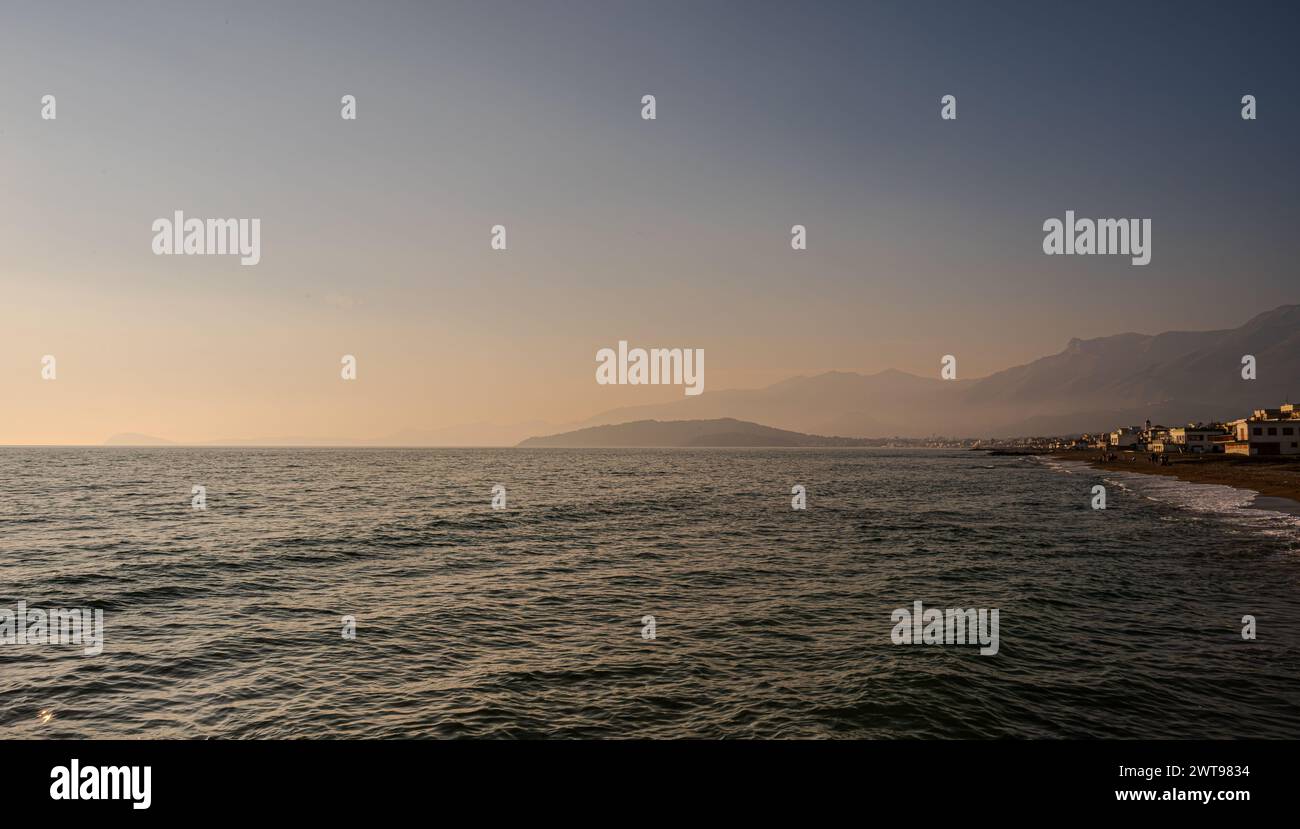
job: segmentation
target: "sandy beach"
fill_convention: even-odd
[[[1260,494],[1250,506],[1300,515],[1300,458],[1266,458],[1219,454],[1204,455],[1170,456],[1167,465],[1152,463],[1147,453],[1117,452],[1115,461],[1101,461],[1099,450],[1065,451],[1053,453],[1053,457],[1086,462],[1099,469],[1171,476],[1188,482],[1223,485],[1255,491]]]

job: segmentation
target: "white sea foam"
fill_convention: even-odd
[[[1106,483],[1150,500],[1193,512],[1224,519],[1235,526],[1293,540],[1300,544],[1300,516],[1274,510],[1251,507],[1259,494],[1252,490],[1223,485],[1187,482],[1169,476],[1123,471],[1096,470],[1089,462],[1040,457],[1039,461],[1051,471],[1067,474],[1092,473],[1101,476]]]
[[[1065,473],[1074,473],[1081,470],[1087,470],[1091,468],[1087,462],[1082,461],[1066,460],[1048,457],[1038,457],[1037,459],[1046,466],[1054,471]]]
[[[1236,488],[1224,485],[1187,482],[1168,476],[1126,472],[1104,472],[1105,478],[1114,480],[1133,493],[1152,500],[1195,512],[1213,515],[1240,527],[1300,541],[1300,517],[1269,509],[1258,509],[1251,506],[1259,494],[1253,490]]]

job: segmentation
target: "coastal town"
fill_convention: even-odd
[[[1300,516],[1300,406],[1287,402],[1276,408],[1254,409],[1249,416],[1225,422],[1189,423],[1178,427],[1147,423],[1141,426],[1121,426],[1109,431],[1074,436],[1030,438],[971,442],[969,448],[988,450],[991,455],[1051,455],[1058,458],[1085,461],[1095,469],[1164,475],[1193,483],[1227,486],[1256,493],[1254,504]]]
[[[1019,453],[1092,450],[1112,459],[1120,452],[1148,454],[1157,462],[1170,456],[1222,454],[1258,457],[1300,455],[1300,406],[1287,402],[1276,408],[1255,409],[1250,416],[1224,422],[1199,422],[1176,426],[1166,426],[1146,421],[1145,425],[1119,426],[1113,430],[1070,436],[1034,437],[1000,440],[972,440],[969,448],[1011,451]]]

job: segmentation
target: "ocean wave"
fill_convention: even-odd
[[[1236,527],[1290,540],[1300,549],[1300,516],[1256,504],[1260,497],[1257,491],[1223,485],[1184,481],[1170,476],[1118,470],[1104,470],[1096,468],[1089,461],[1063,459],[1039,455],[1033,459],[1049,470],[1064,474],[1094,474],[1107,484],[1154,502],[1225,520]],[[1162,520],[1171,520],[1174,516],[1163,516]]]
[[[95,521],[7,522],[0,549],[0,606],[104,608],[104,652],[91,658],[75,646],[0,646],[0,736],[68,738],[575,737],[1295,738],[1300,735],[1300,619],[1292,536],[1300,519],[1252,508],[1253,493],[1154,476],[1096,471],[1084,460],[1007,458],[973,466],[969,453],[727,450],[675,452],[232,450],[208,457],[203,476],[219,494],[200,515],[189,508],[188,449],[121,454],[68,451],[84,463],[39,466],[53,515],[79,515],[82,480],[121,484],[88,513]],[[968,648],[894,646],[891,613],[919,598],[932,606],[1001,608],[1003,641],[995,659]],[[0,451],[0,493],[36,468],[23,453]],[[1243,647],[1236,621],[1246,612],[1268,620],[1268,635]],[[1089,510],[1090,487],[1103,480],[1114,486],[1113,513]],[[511,490],[508,509],[492,511],[487,487],[499,479]],[[807,487],[807,510],[791,509],[794,484]],[[0,498],[0,519],[19,514]]]
[[[1235,526],[1294,541],[1297,546],[1292,549],[1300,549],[1300,517],[1283,512],[1254,506],[1259,494],[1252,490],[1224,485],[1190,482],[1168,476],[1109,470],[1103,473],[1103,478],[1116,483],[1128,491],[1156,502],[1221,518]]]

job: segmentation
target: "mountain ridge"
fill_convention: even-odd
[[[674,421],[644,420],[590,427],[553,435],[528,438],[518,444],[519,448],[694,448],[717,447],[834,447],[867,445],[869,440],[812,435],[769,427],[732,418]]]
[[[583,422],[588,427],[639,419],[685,420],[730,417],[798,432],[867,438],[944,436],[1009,437],[1039,434],[1065,434],[1106,429],[1151,417],[1164,422],[1229,419],[1244,416],[1258,406],[1278,404],[1293,391],[1300,392],[1300,305],[1290,304],[1257,314],[1238,328],[1146,334],[1130,332],[1094,338],[1071,338],[1061,351],[972,380],[942,380],[891,370],[867,374],[839,371],[793,377],[760,389],[707,392],[699,397],[669,403],[607,410]],[[1242,357],[1256,356],[1259,378],[1250,382],[1241,378]]]
[[[574,430],[649,420],[678,421],[729,419],[810,436],[836,435],[846,439],[919,438],[942,434],[954,437],[1010,437],[1088,432],[1139,423],[1147,418],[1164,423],[1231,419],[1248,415],[1253,408],[1276,405],[1300,390],[1300,304],[1288,304],[1258,313],[1237,328],[1145,334],[1129,332],[1094,338],[1071,337],[1060,351],[975,379],[945,380],[891,368],[868,374],[836,370],[796,375],[759,389],[721,389],[667,403],[614,408],[570,424],[550,424],[537,421],[500,425],[480,423],[430,429],[409,429],[372,439],[224,439],[189,445],[224,446],[288,445],[393,446],[510,446],[540,435],[545,430]],[[107,445],[169,445],[176,441],[129,433],[108,438]],[[1257,358],[1258,380],[1241,379],[1243,355]]]

